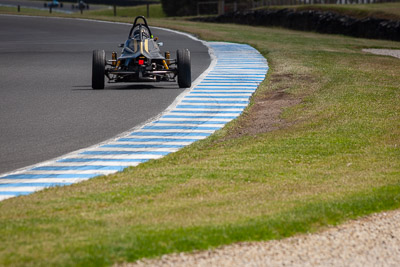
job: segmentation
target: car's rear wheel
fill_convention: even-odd
[[[92,70],[92,88],[95,89],[104,89],[105,83],[105,66],[106,62],[105,51],[103,50],[95,50],[93,51]]]
[[[190,52],[187,48],[183,50],[177,50],[177,57],[178,77],[178,84],[180,88],[186,88],[191,87],[191,65]]]

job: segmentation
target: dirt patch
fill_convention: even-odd
[[[236,138],[242,136],[248,135],[252,136],[284,128],[293,124],[295,122],[288,122],[281,117],[282,112],[287,108],[298,104],[303,100],[298,97],[298,98],[286,92],[289,88],[289,84],[296,80],[300,82],[309,79],[309,78],[301,76],[296,76],[292,74],[277,74],[271,77],[271,86],[276,88],[272,91],[258,95],[253,98],[253,104],[246,113],[244,113],[238,121],[237,127],[227,135],[226,139]]]
[[[257,100],[251,108],[249,112],[246,116],[246,119],[240,122],[240,127],[231,137],[236,137],[244,135],[254,135],[258,134],[272,131],[280,129],[288,126],[292,124],[281,118],[281,115],[284,109],[300,103],[302,99],[296,99],[292,97],[288,94],[283,91],[276,91],[268,94],[262,99]]]

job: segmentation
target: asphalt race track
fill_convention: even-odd
[[[91,90],[91,71],[92,49],[105,49],[109,59],[111,51],[120,51],[118,44],[126,41],[130,26],[117,24],[66,19],[8,16],[0,16],[0,173],[7,172],[63,155],[63,154],[101,142],[142,123],[166,109],[183,90],[178,88],[177,83],[113,84],[106,84],[106,90]],[[187,48],[191,51],[192,63],[192,80],[196,79],[211,64],[207,48],[199,42],[179,34],[153,29],[153,34],[164,43],[163,51],[169,50],[173,59],[177,48]]]

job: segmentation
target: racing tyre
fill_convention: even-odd
[[[92,70],[92,88],[95,89],[104,89],[105,81],[105,65],[106,61],[105,52],[104,50],[95,50],[93,51]]]
[[[187,48],[183,50],[177,50],[177,57],[178,77],[178,84],[180,88],[186,88],[191,87],[191,67],[190,52]]]

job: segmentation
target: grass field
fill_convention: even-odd
[[[32,15],[47,16],[51,16],[55,15],[63,17],[79,17],[99,18],[103,17],[108,18],[114,18],[114,9],[110,6],[109,8],[101,10],[84,10],[82,15],[79,12],[71,14],[65,14],[53,9],[53,14],[50,14],[48,10],[42,10],[38,9],[21,7],[21,12],[17,13],[17,7],[0,7],[0,14],[11,14]],[[118,16],[114,19],[128,18],[127,17],[133,18],[137,16],[142,15],[147,16],[147,5],[140,5],[142,6],[128,7],[122,7],[118,6],[116,10]],[[161,4],[154,4],[149,6],[149,10],[150,18],[161,18],[166,17],[161,7]]]
[[[209,248],[232,242],[277,239],[300,233],[311,232],[371,213],[400,207],[400,76],[399,59],[363,53],[362,48],[400,48],[400,42],[360,39],[335,35],[326,35],[272,28],[194,23],[176,19],[149,19],[150,25],[167,27],[195,34],[203,39],[247,43],[258,49],[268,60],[271,70],[252,99],[251,105],[242,116],[209,138],[159,160],[154,160],[111,176],[101,177],[67,187],[53,188],[30,195],[0,202],[0,265],[13,266],[47,265],[52,266],[100,266],[132,261],[145,257],[155,257],[167,253]],[[283,100],[293,100],[294,105],[282,105],[283,111],[271,130],[262,127],[261,110],[266,110]],[[133,18],[121,18],[123,22]]]
[[[146,16],[147,12],[147,8],[146,4],[141,6],[131,7],[117,7],[117,8],[116,12],[118,17],[135,17],[141,15],[142,15]],[[165,17],[165,14],[162,9],[161,4],[155,4],[153,5],[149,5],[149,12],[150,18],[161,18]],[[95,11],[90,11],[89,14],[93,16],[114,16],[114,10],[110,8],[111,9]]]
[[[0,14],[22,15],[28,15],[47,16],[52,16],[56,15],[58,16],[62,16],[65,14],[58,12],[56,10],[51,11],[54,13],[50,14],[48,10],[47,11],[45,10],[30,8],[21,7],[20,12],[17,11],[17,6],[13,7],[0,6]]]

